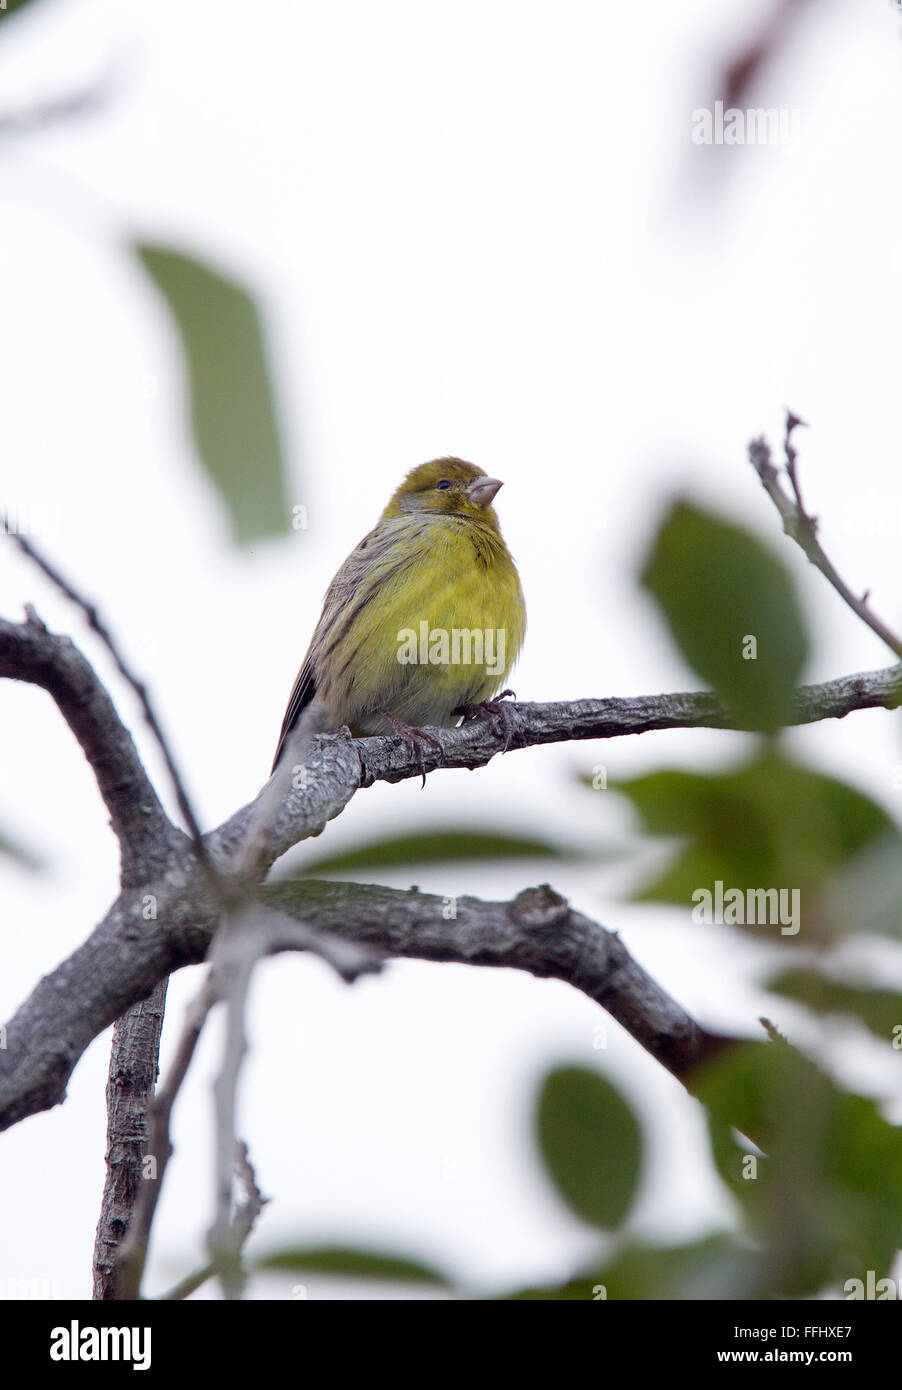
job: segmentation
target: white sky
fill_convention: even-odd
[[[67,91],[111,66],[121,75],[111,105],[95,116],[0,141],[0,451],[4,499],[53,510],[46,549],[102,609],[153,690],[206,826],[253,797],[266,776],[286,698],[332,572],[373,521],[404,470],[428,457],[457,452],[507,481],[497,506],[528,597],[529,635],[512,684],[525,700],[644,693],[696,686],[634,578],[666,502],[679,491],[758,530],[797,573],[815,634],[810,680],[889,664],[890,657],[790,547],[744,456],[750,435],[778,431],[787,404],[814,426],[800,435],[803,488],[843,574],[897,624],[902,424],[899,417],[901,20],[885,0],[826,0],[812,11],[755,102],[800,110],[798,146],[699,150],[690,141],[692,111],[716,97],[714,74],[761,6],[600,0],[295,0],[248,7],[229,0],[126,6],[107,0],[48,0],[0,25],[0,113]],[[478,1289],[567,1277],[595,1239],[564,1212],[533,1158],[530,1107],[537,1077],[557,1061],[595,1065],[631,1094],[655,1144],[633,1228],[657,1239],[685,1239],[729,1218],[728,1200],[706,1176],[700,1115],[678,1087],[613,1023],[603,1052],[592,1047],[600,1012],[568,987],[500,972],[402,962],[348,991],[315,962],[285,957],[262,967],[255,982],[240,1122],[269,1205],[251,1248],[331,1240],[390,1247],[437,1262]],[[183,420],[181,364],[168,314],[126,250],[133,236],[184,247],[250,283],[265,309],[292,467],[291,501],[308,506],[309,531],[236,553],[220,505],[195,467]],[[82,940],[116,895],[117,850],[90,772],[48,697],[30,687],[0,685],[0,823],[47,857],[40,877],[0,866],[5,939],[0,1017]],[[621,799],[577,788],[574,775],[603,761],[613,779],[660,766],[717,767],[751,748],[745,736],[687,732],[515,753],[478,772],[363,792],[313,849],[338,849],[387,830],[486,823],[591,847],[630,846],[635,824]],[[76,1068],[66,1105],[2,1136],[0,1280],[41,1278],[86,1297],[103,1170],[107,1034]],[[669,991],[708,1025],[746,1029],[775,1006],[753,984],[767,953],[725,929],[688,928],[681,913],[623,905],[624,861],[612,865],[451,868],[416,875],[422,889],[503,897],[544,878],[612,928]],[[198,1263],[212,1199],[209,1083],[219,1055],[213,1026],[176,1110],[176,1149],[151,1253],[149,1292],[159,1291]],[[898,720],[876,712],[792,734],[788,746],[900,812]],[[0,548],[2,614],[16,618],[26,600],[81,644],[110,683],[169,805],[172,799],[133,702],[76,615],[9,546]],[[869,1048],[855,1075],[888,1092],[900,1077]],[[198,971],[173,981],[164,1060]],[[286,1296],[285,1282],[259,1282],[257,1295]],[[335,1286],[308,1279],[312,1297]]]

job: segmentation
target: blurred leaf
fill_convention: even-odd
[[[437,830],[413,835],[389,836],[336,855],[327,855],[305,862],[304,874],[420,864],[443,863],[451,861],[541,857],[570,858],[575,857],[548,842],[518,835],[501,835],[489,830]]]
[[[719,880],[726,889],[798,889],[806,927],[815,927],[817,894],[864,846],[890,835],[899,854],[902,842],[890,819],[877,804],[853,788],[770,752],[732,772],[708,775],[666,770],[615,784],[614,788],[629,797],[641,815],[644,830],[652,834],[684,837],[686,842],[661,876],[635,893],[637,899],[690,905],[693,894],[704,888],[711,893]]]
[[[255,1267],[259,1269],[339,1275],[356,1278],[368,1278],[396,1281],[426,1283],[434,1286],[451,1287],[451,1281],[433,1268],[401,1256],[356,1250],[342,1247],[301,1247],[282,1250],[257,1261]]]
[[[12,860],[20,866],[31,871],[36,871],[42,867],[43,860],[36,854],[17,841],[0,832],[0,857],[6,857]]]
[[[192,258],[158,246],[137,243],[134,250],[168,303],[182,338],[189,379],[192,421],[196,444],[207,472],[227,507],[236,539],[242,543],[285,531],[288,525],[283,456],[260,317],[253,299],[242,286]]]
[[[8,18],[15,12],[22,8],[30,0],[6,0],[5,8],[0,9],[0,21]]]
[[[553,1070],[544,1082],[539,1099],[537,1119],[539,1144],[546,1166],[561,1195],[576,1213],[589,1222],[608,1230],[618,1227],[625,1217],[637,1185],[641,1156],[641,1138],[638,1124],[629,1105],[607,1081],[593,1071],[574,1067]]]
[[[883,1042],[893,1042],[894,1028],[902,1028],[902,994],[863,986],[858,987],[837,982],[814,970],[800,970],[786,972],[766,984],[769,991],[796,1000],[819,1014],[852,1014]]]
[[[756,1258],[732,1237],[718,1235],[690,1245],[677,1247],[631,1246],[619,1253],[610,1264],[558,1287],[532,1288],[508,1296],[517,1300],[619,1301],[628,1300],[711,1300],[738,1299],[752,1295],[757,1283]]]
[[[816,1066],[783,1042],[740,1046],[694,1075],[693,1092],[708,1106],[715,1160],[722,1176],[744,1208],[755,1239],[763,1245],[771,1292],[785,1296],[812,1294],[829,1283],[860,1277],[868,1269],[882,1276],[891,1265],[902,1238],[902,1130],[886,1122],[873,1101],[841,1090]],[[767,1147],[767,1156],[753,1164],[754,1150],[731,1137],[731,1126]]]
[[[824,904],[825,917],[835,933],[853,923],[857,931],[899,937],[902,933],[902,860],[898,832],[894,826],[890,833],[863,848],[849,863],[831,885],[829,895]]]
[[[748,532],[679,502],[662,523],[640,579],[661,605],[675,640],[688,661],[750,727],[773,731],[786,721],[791,711],[791,695],[807,653],[806,631],[791,576],[785,567]],[[752,638],[757,649],[754,660],[743,654]]]

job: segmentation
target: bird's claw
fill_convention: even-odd
[[[504,733],[505,740],[503,751],[508,751],[514,728],[513,720],[508,708],[502,703],[506,698],[516,699],[515,691],[506,689],[491,699],[474,704],[459,706],[453,713],[462,715],[465,723],[481,714],[492,720],[497,718]]]
[[[444,751],[438,739],[421,729],[411,727],[384,710],[377,711],[392,727],[397,735],[404,740],[410,750],[416,757],[418,770],[421,774],[423,788],[426,781],[426,771],[423,753],[423,743],[430,743],[438,753],[439,761],[443,759]]]

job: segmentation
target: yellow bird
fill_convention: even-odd
[[[334,731],[347,724],[354,735],[398,732],[412,740],[419,725],[454,726],[460,715],[488,702],[505,682],[522,646],[527,620],[517,569],[502,537],[492,501],[503,484],[474,465],[457,458],[442,458],[411,469],[391,498],[374,529],[354,549],[337,572],[326,593],[322,612],[290,696],[273,764],[274,771],[289,738],[301,719],[311,731]]]

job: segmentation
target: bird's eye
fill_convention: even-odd
[[[448,479],[444,479],[439,481],[436,485],[436,490],[446,490],[451,487],[451,483]]]

